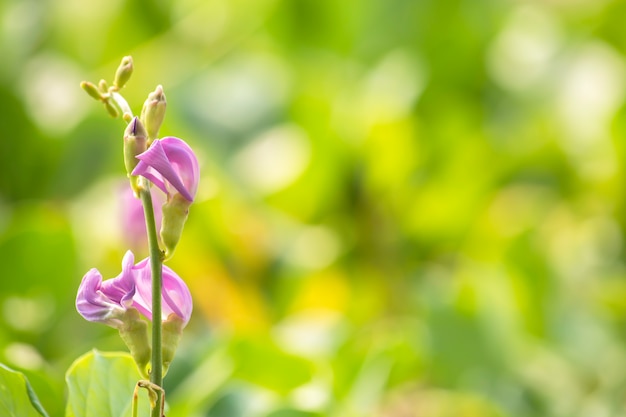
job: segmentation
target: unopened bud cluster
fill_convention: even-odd
[[[132,57],[128,56],[123,58],[121,63],[117,69],[114,80],[113,85],[109,87],[105,79],[100,80],[97,86],[93,83],[86,81],[81,82],[80,86],[84,90],[93,98],[102,102],[107,112],[112,117],[118,117],[121,111],[122,114],[127,113],[128,107],[119,94],[116,94],[126,83],[131,77],[133,70],[133,62]]]

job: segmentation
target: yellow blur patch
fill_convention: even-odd
[[[181,258],[181,263],[174,268],[187,283],[193,296],[195,312],[200,311],[208,321],[215,325],[230,327],[239,330],[254,330],[268,327],[268,317],[265,307],[258,292],[247,283],[235,281],[217,259],[207,252],[198,253],[191,246],[183,249],[179,248],[179,253],[185,253],[186,259],[193,259],[193,262],[184,262]]]
[[[325,270],[311,275],[305,278],[300,291],[293,300],[292,306],[292,310],[296,311],[312,309],[323,309],[339,311],[345,311],[347,307],[350,291],[344,276],[336,270]]]

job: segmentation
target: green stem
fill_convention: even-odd
[[[123,96],[115,91],[111,91],[110,93],[111,97],[115,103],[119,108],[120,112],[121,110],[122,117],[124,120],[124,115],[126,114],[130,115],[128,117],[132,119],[133,114],[131,109],[128,103]]]
[[[152,275],[152,352],[150,382],[160,387],[162,386],[163,375],[162,368],[162,322],[161,318],[162,314],[161,298],[162,286],[162,260],[163,254],[158,245],[156,225],[151,194],[147,180],[139,193],[143,205],[146,223]],[[152,410],[151,417],[161,417],[160,413],[162,398],[162,394],[159,390],[158,397],[157,406]]]

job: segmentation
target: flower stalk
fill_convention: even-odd
[[[151,266],[152,280],[152,316],[157,319],[152,321],[152,366],[150,376],[150,382],[160,387],[162,386],[163,377],[162,360],[162,321],[160,320],[162,313],[161,297],[162,287],[162,274],[163,254],[159,247],[158,242],[156,225],[154,211],[150,189],[146,181],[142,181],[144,186],[140,189],[139,195],[143,205],[146,225]],[[161,391],[158,392],[157,406],[152,409],[152,417],[160,417],[160,405],[163,400]]]

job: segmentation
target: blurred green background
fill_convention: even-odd
[[[1,0],[0,5],[0,361],[26,373],[51,416],[64,414],[64,372],[74,359],[89,349],[126,350],[114,329],[86,322],[75,312],[74,301],[80,278],[94,266],[107,278],[119,274],[122,256],[133,242],[120,224],[120,191],[126,186],[121,151],[122,121],[111,118],[77,86],[81,80],[110,79],[123,55],[133,55],[136,70],[124,93],[136,113],[157,84],[164,85],[169,109],[161,134],[183,137],[198,153],[203,168],[200,190],[178,250],[170,264],[188,283],[194,297],[194,314],[166,382],[169,417],[224,416],[441,417],[626,416],[626,266],[624,262],[626,138],[626,2],[618,0],[159,0]]]

